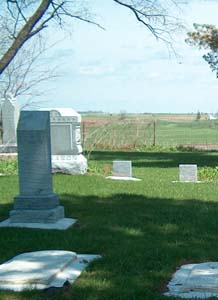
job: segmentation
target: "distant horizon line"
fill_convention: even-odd
[[[80,114],[101,114],[118,115],[122,114],[131,115],[195,115],[199,113],[203,115],[207,115],[209,114],[214,115],[218,113],[210,112],[199,112],[201,111],[193,112],[183,112],[179,113],[175,112],[141,112],[143,113],[137,112],[126,112],[122,111],[118,112],[112,112],[96,111],[92,111],[90,110],[86,111],[82,111],[78,110],[77,112]]]

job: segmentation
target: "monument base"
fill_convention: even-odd
[[[54,223],[21,223],[23,222],[16,223],[12,223],[10,219],[10,218],[1,222],[0,223],[0,228],[3,227],[8,227],[27,228],[39,229],[52,230],[65,230],[72,226],[77,221],[76,219],[68,218],[63,218],[58,221]]]
[[[52,172],[55,173],[62,173],[72,175],[82,175],[86,173],[87,171],[87,159],[81,154],[77,155],[52,155]]]
[[[34,210],[28,209],[17,209],[10,211],[10,219],[11,223],[54,223],[58,221],[59,220],[64,218],[64,207],[62,206],[57,206],[56,208],[50,209],[38,209]]]
[[[17,153],[17,144],[1,144],[0,147],[0,153]]]
[[[47,195],[42,195],[32,196],[34,195],[26,196],[20,195],[15,197],[14,200],[14,210],[48,210],[56,208],[58,205],[59,207],[59,201],[58,197],[56,193],[51,193]]]

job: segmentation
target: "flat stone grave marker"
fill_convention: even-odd
[[[179,181],[182,182],[196,182],[198,181],[197,176],[197,165],[195,164],[180,164],[179,167]]]
[[[132,162],[130,161],[113,161],[113,165],[112,176],[105,177],[108,179],[121,180],[139,181],[141,181],[141,179],[136,178],[132,177]]]
[[[124,177],[132,177],[132,162],[130,161],[113,161],[113,176]]]
[[[40,251],[25,253],[19,255],[1,265],[0,266],[0,289],[19,291],[27,289],[43,289],[51,287],[62,287],[66,281],[73,283],[91,261],[101,257],[98,255],[76,254],[75,252],[54,250],[49,250],[47,251]]]
[[[172,280],[169,282],[168,287],[169,291],[164,294],[170,296],[176,296],[184,298],[201,298],[218,297],[218,262],[205,262],[207,263],[192,264],[188,264],[183,266],[178,270],[176,272],[173,276]]]
[[[76,220],[68,218],[64,218],[64,207],[59,204],[58,195],[53,192],[52,176],[51,169],[51,155],[50,132],[50,123],[49,112],[43,111],[22,111],[19,121],[17,133],[18,147],[18,163],[19,185],[20,194],[14,198],[14,208],[10,213],[10,218],[7,220],[0,223],[0,227],[10,226],[17,227],[29,227],[45,229],[65,229],[73,224]],[[64,226],[61,228],[61,224]]]

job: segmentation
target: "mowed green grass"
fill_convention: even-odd
[[[82,300],[163,300],[169,298],[162,295],[166,284],[175,270],[183,263],[195,262],[218,261],[218,186],[214,183],[188,184],[171,182],[178,179],[178,164],[183,163],[197,163],[199,167],[216,166],[218,161],[218,152],[193,152],[189,153],[183,152],[144,153],[130,152],[93,152],[89,163],[93,168],[106,169],[111,165],[113,160],[132,160],[134,177],[142,178],[142,182],[132,182],[107,180],[103,176],[91,174],[80,176],[54,175],[54,189],[59,195],[61,203],[65,208],[66,216],[78,219],[77,225],[65,231],[53,231],[29,229],[0,228],[0,264],[20,253],[32,251],[53,249],[74,251],[78,253],[89,253],[102,255],[102,259],[93,262],[77,281],[72,285],[67,285],[59,289],[51,289],[40,291],[28,291],[17,293],[6,291],[0,291],[0,299],[18,300],[67,300],[71,299]],[[13,197],[18,194],[18,180],[17,176],[0,177],[0,220],[6,219],[13,203]]]
[[[157,144],[164,146],[171,146],[187,144],[193,145],[202,144],[218,144],[218,120],[197,120],[199,121],[183,122],[179,122],[159,121],[157,122],[156,139]]]
[[[133,119],[130,119],[117,123],[116,120],[112,120],[109,124],[100,126],[98,125],[89,128],[86,132],[84,145],[86,149],[116,149],[128,147],[129,149],[146,146],[154,144],[167,147],[183,145],[199,145],[218,144],[218,120],[181,121],[180,122],[157,120],[154,126],[154,120]]]

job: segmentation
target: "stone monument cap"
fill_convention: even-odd
[[[18,123],[18,127],[17,130],[20,131],[36,131],[34,130],[41,131],[46,129],[46,128],[49,117],[49,111],[48,111],[43,114],[39,111],[21,111],[21,116]],[[32,120],[31,121],[31,122],[28,121]]]
[[[51,116],[54,117],[60,117],[58,116],[65,117],[76,117],[78,122],[81,122],[81,115],[74,110],[75,109],[69,108],[40,108],[40,111],[50,111]]]

